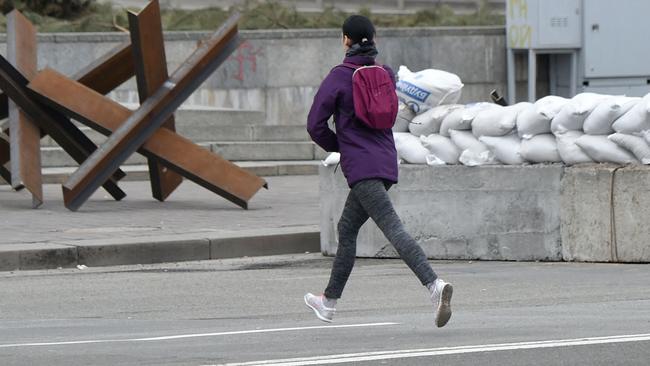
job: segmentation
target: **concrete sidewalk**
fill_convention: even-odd
[[[7,185],[0,187],[0,271],[68,267],[80,265],[95,266],[126,264],[138,264],[310,252],[320,252],[319,235],[319,189],[317,176],[266,177],[270,189],[261,191],[250,201],[250,210],[244,210],[189,181],[185,181],[165,203],[152,199],[148,182],[124,182],[119,184],[128,195],[122,202],[113,201],[101,188],[78,212],[68,211],[63,205],[61,185],[44,185],[45,204],[37,210],[31,209],[31,198],[26,191],[15,192]]]

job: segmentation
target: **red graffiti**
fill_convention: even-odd
[[[262,55],[262,50],[260,47],[254,48],[249,41],[245,41],[237,50],[235,55],[230,57],[238,63],[238,70],[237,74],[233,75],[233,78],[243,82],[246,72],[246,63],[250,63],[250,68],[252,72],[256,72],[257,64],[257,56]]]

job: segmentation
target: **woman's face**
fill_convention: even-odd
[[[342,40],[343,47],[346,51],[347,50],[351,47],[352,43],[352,40],[348,37],[345,35],[343,35]]]

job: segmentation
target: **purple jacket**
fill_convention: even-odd
[[[392,183],[397,183],[398,175],[397,154],[391,129],[381,130],[372,129],[354,117],[354,110],[352,84],[353,69],[339,65],[333,69],[323,81],[314,99],[308,118],[307,129],[313,141],[328,152],[341,152],[341,168],[350,188],[362,179],[378,178],[386,180]],[[372,57],[360,56],[345,57],[344,62],[359,65],[371,65],[376,63]],[[333,114],[337,133],[332,132],[329,128],[327,122]],[[384,67],[395,81],[394,71],[388,67]]]

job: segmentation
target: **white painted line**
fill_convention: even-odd
[[[91,340],[66,341],[56,342],[41,342],[27,343],[5,344],[0,344],[0,348],[34,347],[41,346],[58,346],[71,345],[92,344],[109,343],[132,342],[145,342],[170,340],[191,338],[210,337],[236,335],[266,333],[300,331],[322,329],[356,328],[369,327],[376,327],[398,325],[400,323],[387,322],[382,323],[371,323],[359,324],[337,325],[330,325],[303,327],[264,329],[207,333],[175,335],[143,338],[119,339]]]
[[[495,344],[424,349],[403,350],[357,353],[311,357],[271,360],[213,365],[209,366],[290,366],[319,365],[343,363],[376,361],[383,360],[458,354],[502,351],[581,346],[603,344],[650,341],[650,334],[639,334],[635,335],[629,335],[558,340]]]

